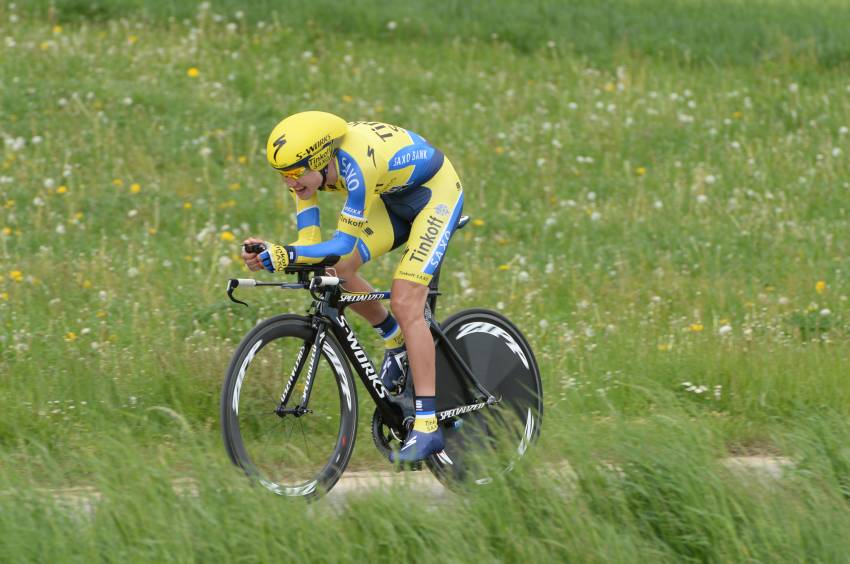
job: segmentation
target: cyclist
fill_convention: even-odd
[[[429,282],[440,263],[463,209],[463,190],[455,170],[443,153],[412,131],[381,122],[348,122],[333,114],[311,110],[291,115],[277,124],[267,140],[267,160],[280,173],[295,202],[298,239],[287,246],[251,237],[245,243],[265,243],[266,250],[258,254],[243,252],[242,256],[250,270],[280,271],[288,265],[316,263],[334,256],[341,257],[335,266],[338,275],[345,279],[348,292],[372,292],[372,286],[357,273],[363,264],[404,244],[404,250],[393,277],[390,313],[380,301],[352,304],[351,308],[368,320],[383,338],[386,347],[380,378],[388,390],[395,390],[407,359],[416,391],[414,427],[399,451],[390,455],[392,462],[415,462],[443,450],[443,437],[436,418],[435,389],[435,348],[424,314]],[[340,191],[347,195],[332,239],[321,241],[317,191]]]

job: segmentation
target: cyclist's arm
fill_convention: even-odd
[[[337,230],[330,240],[319,243],[294,247],[295,255],[295,262],[299,264],[309,264],[319,262],[332,255],[344,258],[355,250],[359,237],[360,229],[365,221],[365,211],[367,204],[367,194],[372,194],[375,182],[371,167],[366,169],[368,174],[364,177],[364,172],[351,155],[340,149],[337,163],[340,171],[340,175],[345,177],[348,194],[346,202],[339,216]]]
[[[289,244],[293,246],[305,246],[314,245],[321,242],[320,219],[320,214],[318,204],[318,195],[314,194],[311,198],[304,200],[300,199],[292,189],[289,189],[295,204],[298,235],[297,240]]]

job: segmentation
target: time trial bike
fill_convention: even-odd
[[[236,288],[261,287],[310,291],[313,301],[306,315],[282,314],[260,322],[246,335],[234,353],[225,377],[221,399],[221,423],[225,446],[231,460],[249,476],[276,494],[314,498],[328,492],[340,478],[352,455],[358,424],[359,407],[352,366],[375,405],[371,426],[373,442],[384,457],[401,444],[412,427],[415,413],[413,381],[408,372],[394,391],[385,387],[344,313],[349,304],[390,298],[390,291],[362,293],[344,291],[344,280],[328,274],[333,259],[320,264],[287,266],[285,272],[296,276],[295,282],[264,282],[251,279],[229,279],[227,290],[230,300],[245,304],[232,296]],[[432,278],[424,314],[435,342],[437,419],[444,433],[445,449],[424,461],[438,479],[449,486],[462,482],[488,484],[495,472],[509,471],[539,435],[543,411],[541,378],[534,354],[524,336],[504,315],[484,309],[465,309],[438,323],[435,318],[440,268]],[[466,215],[459,220],[458,230],[470,220]]]

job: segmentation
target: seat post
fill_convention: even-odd
[[[438,293],[438,286],[442,263],[437,268],[433,275],[429,284],[429,295],[427,301],[432,317],[435,316]]]

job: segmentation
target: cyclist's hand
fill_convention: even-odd
[[[295,261],[296,257],[294,247],[275,244],[268,245],[266,250],[261,252],[258,256],[264,268],[270,272],[282,271],[287,266]]]
[[[246,251],[245,247],[251,245],[263,245],[265,249],[269,246],[265,241],[252,237],[243,241],[243,246],[241,256],[247,267],[252,271],[258,271],[264,269],[262,262],[258,257],[258,253],[254,253]]]

